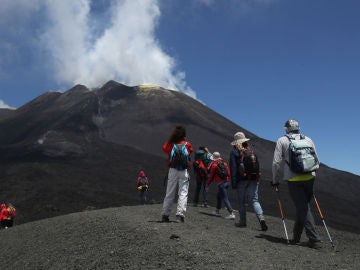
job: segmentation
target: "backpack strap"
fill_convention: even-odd
[[[287,134],[284,136],[288,138],[290,142],[293,140],[294,140],[296,139],[292,137]],[[305,135],[303,134],[299,134],[300,136],[301,141],[303,139],[305,139]]]

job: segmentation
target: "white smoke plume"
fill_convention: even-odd
[[[14,109],[14,108],[8,105],[2,100],[0,100],[0,109],[5,109],[3,108],[10,109]]]
[[[4,11],[21,10],[30,17],[31,13],[43,16],[43,22],[40,29],[33,32],[38,40],[37,44],[46,55],[47,62],[53,70],[52,74],[59,84],[70,86],[80,83],[92,87],[100,86],[109,80],[115,80],[128,85],[149,84],[157,84],[166,88],[183,91],[196,99],[196,93],[186,84],[184,72],[178,70],[175,59],[165,53],[155,35],[155,31],[161,14],[158,0],[101,0],[107,16],[94,16],[92,8],[95,0],[65,0],[57,1],[47,0],[43,1],[37,0],[33,1],[21,0],[16,1],[4,0]]]

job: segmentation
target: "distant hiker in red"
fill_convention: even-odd
[[[230,214],[224,218],[233,220],[235,219],[235,215],[232,207],[228,197],[228,188],[230,184],[230,169],[228,165],[221,157],[219,152],[214,152],[213,157],[214,161],[210,165],[210,175],[206,184],[207,190],[214,178],[218,188],[217,197],[217,201],[216,210],[213,214],[220,217],[220,212],[222,201],[224,201],[226,207],[229,213]]]
[[[147,194],[149,187],[149,181],[144,171],[140,171],[137,180],[137,188],[139,192],[139,200],[140,204],[144,205],[146,202],[147,198]]]
[[[163,204],[162,215],[162,222],[169,222],[169,217],[176,193],[176,188],[178,185],[178,198],[176,216],[182,222],[184,222],[185,215],[188,197],[189,181],[189,174],[188,170],[191,164],[190,156],[193,151],[191,144],[186,139],[186,129],[182,126],[176,126],[169,138],[162,147],[162,149],[168,156],[167,164],[169,168],[166,193]]]
[[[14,206],[10,203],[9,203],[7,207],[8,215],[7,223],[7,227],[12,227],[14,223],[14,220],[16,216],[16,210]]]
[[[0,221],[0,229],[4,229],[7,228],[8,212],[7,208],[5,203],[3,203],[1,204]]]

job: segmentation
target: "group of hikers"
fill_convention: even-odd
[[[258,199],[258,191],[261,174],[258,158],[249,144],[249,140],[243,132],[236,132],[231,143],[232,148],[228,162],[224,160],[219,152],[210,153],[207,147],[201,146],[195,153],[195,160],[191,162],[190,155],[195,151],[186,137],[186,129],[182,126],[176,126],[170,135],[168,140],[163,144],[162,149],[168,156],[167,162],[168,168],[166,194],[163,201],[161,216],[162,222],[170,222],[169,216],[177,195],[176,218],[181,222],[185,222],[189,185],[189,169],[193,166],[196,177],[196,184],[194,200],[194,207],[199,204],[200,191],[202,194],[202,205],[207,208],[209,187],[214,180],[217,186],[217,195],[216,208],[212,215],[221,216],[220,212],[223,202],[228,213],[224,219],[235,220],[236,216],[228,196],[228,190],[230,186],[236,190],[238,205],[239,218],[234,225],[238,227],[246,227],[246,214],[247,202],[251,203],[262,231],[267,231],[268,228],[263,211]],[[285,135],[280,137],[277,141],[272,162],[272,177],[271,186],[277,191],[281,180],[285,180],[288,185],[289,194],[296,208],[296,218],[293,229],[293,236],[290,243],[298,245],[304,228],[309,241],[307,243],[310,248],[319,248],[320,237],[315,228],[315,223],[309,205],[313,197],[315,172],[319,167],[319,162],[313,141],[308,137],[301,134],[298,121],[291,119],[285,122]],[[142,170],[139,175],[137,183],[140,194],[140,201],[144,204],[146,200],[146,191],[149,185],[148,179],[141,181],[145,174]]]
[[[4,203],[1,204],[0,221],[0,229],[6,229],[13,226],[15,217],[16,217],[16,210],[14,206],[10,203],[7,205]]]

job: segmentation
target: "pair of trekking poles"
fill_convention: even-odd
[[[290,243],[287,230],[285,221],[285,217],[282,205],[280,198],[279,191],[278,187],[276,185],[275,189],[277,194],[277,199],[281,217],[284,228],[286,239],[288,244]],[[315,195],[313,195],[314,201],[319,214],[329,239],[332,246],[334,249],[334,245],[330,234],[325,222],[323,214],[320,208],[320,206],[317,200]]]

